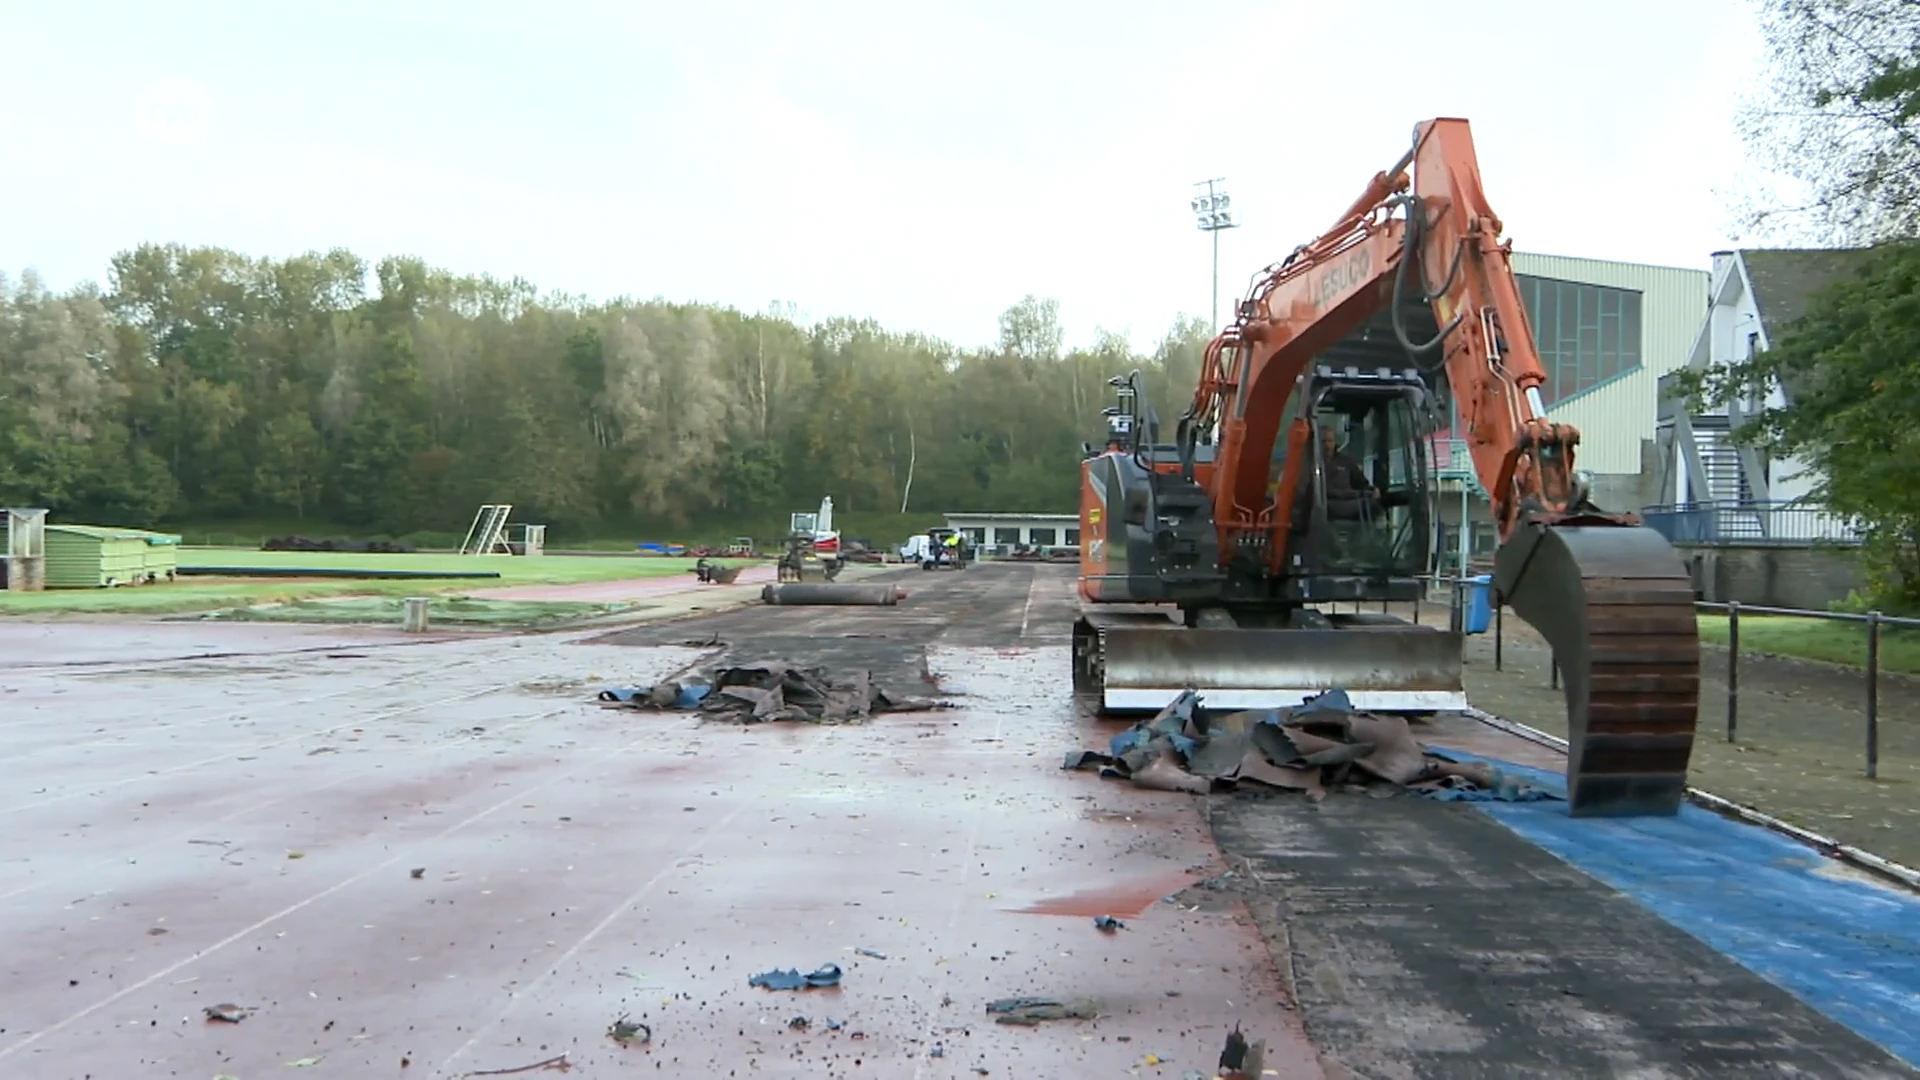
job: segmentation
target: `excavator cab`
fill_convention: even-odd
[[[1299,558],[1289,568],[1292,598],[1303,601],[1335,599],[1412,600],[1431,559],[1433,509],[1425,435],[1433,429],[1433,398],[1417,372],[1338,373],[1322,368],[1309,391],[1311,437],[1309,453],[1292,512],[1289,547]]]

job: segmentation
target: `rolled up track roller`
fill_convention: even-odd
[[[874,584],[780,583],[769,583],[762,588],[762,600],[764,604],[793,606],[800,605],[840,605],[895,606],[902,595],[893,585]]]

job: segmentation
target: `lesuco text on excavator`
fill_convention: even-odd
[[[1189,688],[1211,708],[1281,708],[1338,687],[1362,710],[1419,713],[1465,708],[1461,635],[1385,613],[1321,611],[1329,602],[1412,602],[1437,564],[1431,438],[1447,410],[1457,413],[1500,539],[1492,574],[1497,597],[1546,638],[1561,669],[1568,711],[1568,795],[1573,816],[1674,815],[1682,802],[1698,714],[1699,651],[1691,582],[1675,550],[1635,515],[1601,510],[1575,465],[1579,431],[1549,418],[1540,389],[1546,381],[1498,218],[1485,198],[1468,121],[1443,117],[1418,124],[1407,154],[1373,181],[1331,229],[1261,273],[1227,329],[1209,344],[1193,400],[1165,443],[1136,373],[1109,380],[1117,389],[1104,446],[1088,445],[1082,468],[1080,600],[1073,652],[1075,690],[1109,712],[1158,709]]]

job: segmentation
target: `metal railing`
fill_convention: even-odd
[[[1728,621],[1727,717],[1725,741],[1737,742],[1738,723],[1740,642],[1739,633],[1742,614],[1803,618],[1865,625],[1864,661],[1865,776],[1870,779],[1877,779],[1879,752],[1879,682],[1882,630],[1888,627],[1920,629],[1920,619],[1887,616],[1875,610],[1862,614],[1827,612],[1742,604],[1736,601],[1724,603],[1696,602],[1696,610],[1724,613]]]
[[[1695,601],[1695,611],[1724,614],[1728,618],[1726,723],[1725,740],[1730,744],[1738,741],[1740,650],[1740,620],[1742,615],[1801,618],[1865,625],[1867,638],[1863,650],[1864,670],[1864,695],[1863,708],[1865,755],[1864,772],[1867,779],[1878,779],[1879,753],[1879,693],[1882,629],[1887,628],[1920,629],[1920,619],[1887,616],[1875,610],[1860,614],[1715,602]],[[1492,608],[1495,671],[1503,670],[1503,640],[1504,606],[1495,599]],[[1559,668],[1556,657],[1550,661],[1550,687],[1559,689]],[[1463,595],[1456,583],[1455,596]],[[1464,609],[1456,599],[1456,608]]]
[[[1865,755],[1864,774],[1869,779],[1878,779],[1880,732],[1879,692],[1882,634],[1884,628],[1920,629],[1920,619],[1888,616],[1876,611],[1860,614],[1698,601],[1693,605],[1697,612],[1724,614],[1728,617],[1726,723],[1725,738],[1728,743],[1738,742],[1740,652],[1740,621],[1742,615],[1802,618],[1865,625],[1863,707]],[[1449,612],[1449,630],[1465,630],[1472,588],[1488,588],[1489,631],[1493,639],[1495,671],[1504,671],[1504,605],[1492,591],[1491,583],[1479,580],[1482,575],[1423,574],[1422,579],[1428,586],[1412,601],[1413,621],[1418,623],[1423,605],[1445,605]],[[1550,687],[1560,688],[1558,659],[1550,660]],[[1340,601],[1331,606],[1349,606],[1356,612],[1374,602]],[[1390,603],[1379,601],[1379,611],[1388,612]],[[1433,595],[1443,590],[1444,601]]]
[[[1801,503],[1726,500],[1661,505],[1644,508],[1641,515],[1645,523],[1673,543],[1712,545],[1786,545],[1833,544],[1856,545],[1862,541],[1860,532],[1849,519],[1818,506]]]

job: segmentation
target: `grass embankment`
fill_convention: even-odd
[[[1865,669],[1867,654],[1867,628],[1863,623],[1802,617],[1743,615],[1740,620],[1740,648],[1742,656],[1765,654],[1825,662]],[[1920,631],[1897,627],[1881,627],[1879,664],[1882,671],[1920,675]],[[1698,619],[1701,641],[1724,646],[1728,643],[1728,619],[1722,615],[1700,615]]]
[[[435,579],[391,580],[181,577],[173,582],[106,589],[65,589],[31,593],[0,592],[0,615],[44,617],[69,614],[170,615],[308,602],[280,617],[287,618],[328,598],[366,597],[374,603],[360,606],[360,618],[339,618],[354,607],[327,605],[298,621],[397,621],[401,596],[458,596],[488,589],[525,585],[559,585],[685,574],[695,564],[693,559],[639,556],[628,558],[550,555],[536,557],[318,552],[263,552],[255,550],[181,548],[180,567],[364,569],[427,571],[496,571],[499,579]],[[509,622],[541,621],[608,610],[605,604],[478,600],[473,604],[494,605],[497,612],[517,611],[521,617],[490,620]],[[483,621],[480,608],[469,605],[461,622]],[[383,597],[393,606],[391,619],[379,605]],[[434,619],[439,622],[445,604],[435,604]],[[247,617],[275,617],[257,610]],[[742,560],[716,560],[725,566]]]

